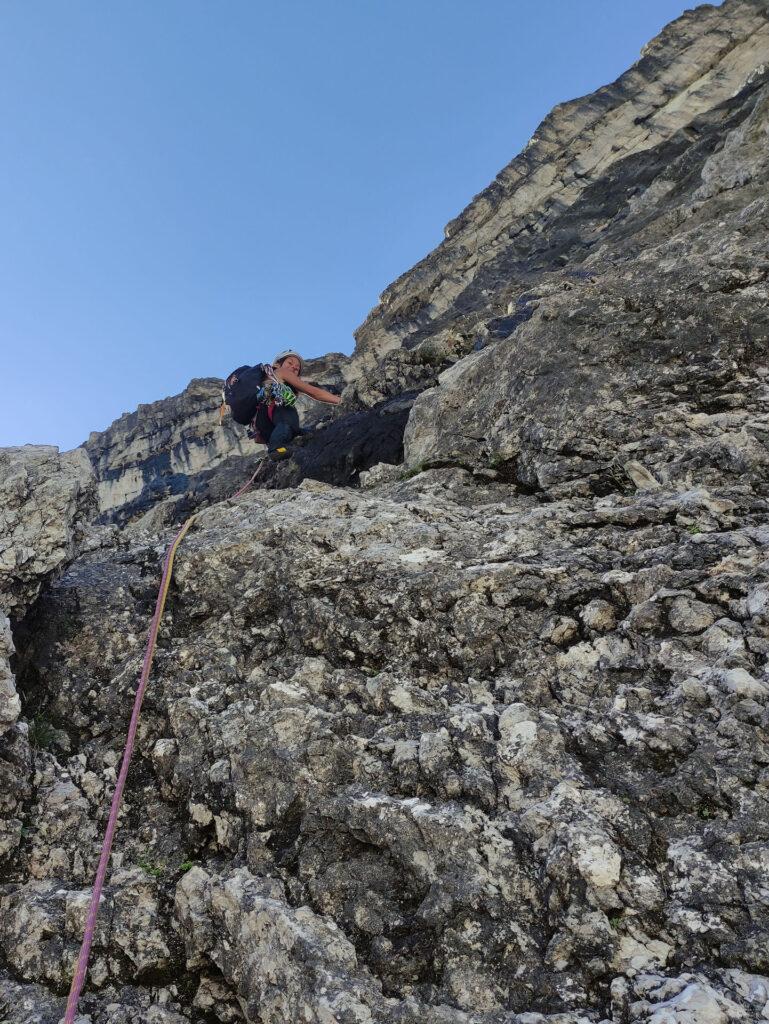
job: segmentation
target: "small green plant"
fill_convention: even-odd
[[[41,715],[37,715],[30,723],[29,734],[29,740],[32,746],[37,749],[49,749],[53,742],[56,736],[56,730],[54,726]]]
[[[705,806],[701,806],[698,810],[698,815],[701,819],[706,820],[713,819],[714,815],[711,809]]]
[[[616,930],[622,918],[622,913],[614,913],[608,915],[608,921],[611,927]]]
[[[184,860],[179,866],[179,870],[183,873],[188,872],[195,864],[195,862],[190,860]]]
[[[688,534],[695,535],[699,534],[703,532],[699,525],[695,524],[692,524],[686,527]]]
[[[422,464],[418,464],[410,469],[402,472],[400,476],[400,480],[408,480],[420,474],[425,470],[425,466]]]
[[[165,865],[161,863],[153,863],[147,859],[143,859],[138,861],[137,862],[137,866],[141,868],[145,873],[155,878],[159,878],[163,876],[165,872]]]

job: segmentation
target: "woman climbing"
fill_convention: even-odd
[[[271,460],[288,459],[291,454],[289,445],[294,438],[311,431],[302,429],[299,425],[299,414],[296,408],[297,391],[317,401],[325,401],[337,407],[342,399],[338,395],[302,380],[304,360],[299,353],[289,350],[275,355],[271,367],[265,367],[265,379],[259,391],[259,401],[252,424],[253,433],[267,445],[267,455]]]

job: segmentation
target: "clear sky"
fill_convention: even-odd
[[[520,150],[551,107],[613,80],[637,58],[642,45],[687,7],[679,0],[174,0],[0,0],[0,226],[0,444],[49,443],[70,449],[136,405],[179,392],[195,376],[223,376],[238,364],[265,360],[289,345],[308,355],[353,350],[353,334],[387,284],[441,241],[443,227]]]

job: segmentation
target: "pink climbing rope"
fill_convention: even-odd
[[[247,491],[255,481],[262,468],[266,463],[263,458],[255,471],[245,485],[244,485],[227,500],[234,500]]]
[[[180,544],[196,517],[194,515],[187,519],[172,540],[165,557],[154,615],[151,624],[119,774],[117,780],[96,874],[81,947],[69,995],[63,1024],[74,1024],[79,999],[85,980],[103,886],[109,861],[124,788],[135,743],[141,708],[153,660],[161,620],[171,580],[175,554]],[[251,487],[262,467],[261,462],[247,483],[226,500],[234,500]]]

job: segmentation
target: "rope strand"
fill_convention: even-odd
[[[141,708],[154,656],[159,629],[170,584],[176,552],[187,532],[197,517],[197,512],[187,519],[171,541],[165,557],[154,615],[150,627],[142,668],[136,693],[120,770],[116,784],[96,874],[82,942],[68,1000],[63,1024],[74,1024],[78,1001],[84,985],[100,902],[114,837],[124,788],[135,743]],[[239,497],[249,489],[255,481],[266,460],[261,460],[256,470],[246,484],[226,500],[231,501]]]

